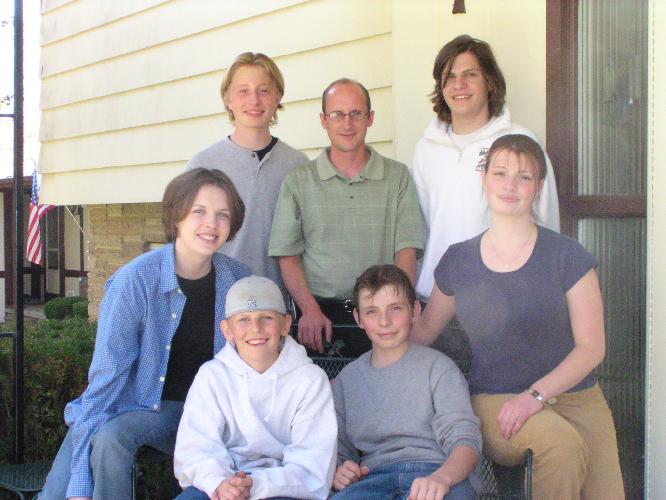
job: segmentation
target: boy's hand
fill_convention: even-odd
[[[213,500],[245,500],[249,498],[252,485],[252,478],[242,471],[240,471],[235,475],[226,479],[219,484],[211,498]]]
[[[440,476],[436,474],[432,474],[429,476],[417,478],[413,481],[410,491],[409,500],[442,500],[445,495],[449,493],[451,480],[447,477]]]
[[[362,466],[350,460],[347,460],[337,468],[333,482],[333,487],[336,491],[340,491],[351,484],[368,475],[369,471],[368,466]]]

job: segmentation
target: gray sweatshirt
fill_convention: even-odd
[[[225,243],[219,251],[246,264],[253,274],[267,277],[279,284],[284,289],[276,258],[268,257],[268,245],[277,198],[283,179],[289,171],[308,160],[306,155],[279,140],[265,157],[259,162],[256,152],[239,147],[227,137],[197,153],[187,164],[188,169],[200,167],[221,170],[231,178],[245,205],[245,221],[233,241]]]
[[[350,364],[338,375],[332,387],[338,422],[338,464],[348,459],[369,467],[370,471],[382,465],[403,461],[443,463],[456,446],[465,445],[475,449],[481,456],[481,440],[479,420],[472,411],[467,383],[453,361],[435,350],[410,343],[409,349],[400,360],[385,368],[373,368],[370,364],[371,351]]]

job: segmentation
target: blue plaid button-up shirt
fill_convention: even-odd
[[[159,411],[164,378],[166,374],[172,338],[179,324],[186,299],[179,287],[175,267],[173,243],[163,247],[141,255],[115,272],[107,282],[105,294],[100,307],[94,354],[89,372],[89,385],[81,396],[67,405],[65,411],[65,421],[71,427],[73,444],[71,475],[66,497],[93,497],[93,480],[90,465],[91,439],[103,424],[117,415],[133,410]],[[213,257],[216,275],[214,350],[211,357],[224,346],[224,338],[217,330],[224,315],[224,303],[228,289],[239,279],[249,275],[248,269],[241,263],[217,252]]]

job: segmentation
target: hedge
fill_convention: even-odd
[[[80,318],[61,319],[25,323],[25,452],[27,461],[48,460],[52,459],[67,429],[62,418],[65,404],[79,395],[86,386],[88,369],[92,355],[96,325]],[[13,457],[14,436],[13,391],[13,352],[11,339],[0,339],[0,463],[9,463]],[[12,325],[8,325],[3,329],[11,330]]]
[[[45,303],[43,308],[45,317],[48,319],[61,319],[73,317],[87,318],[87,310],[88,300],[82,297],[57,297]],[[85,310],[85,314],[84,316],[83,310]]]
[[[25,460],[29,462],[36,461],[52,461],[67,430],[63,415],[65,405],[80,395],[87,385],[87,374],[93,352],[96,324],[85,319],[75,317],[63,319],[51,319],[25,323]],[[14,382],[12,339],[0,338],[0,464],[12,462],[14,446],[13,383]],[[172,464],[151,464],[144,479],[150,498],[173,498],[174,493]],[[13,331],[13,324],[0,325],[1,331]],[[6,498],[0,490],[0,500]]]

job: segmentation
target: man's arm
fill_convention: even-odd
[[[394,260],[395,265],[405,272],[409,278],[413,286],[415,286],[416,280],[416,248],[404,248],[395,253]]]
[[[326,338],[330,343],[332,336],[332,322],[322,312],[320,307],[308,287],[302,265],[300,255],[279,256],[279,264],[282,277],[287,289],[303,314],[298,323],[298,338],[299,343],[323,353],[322,330]]]

